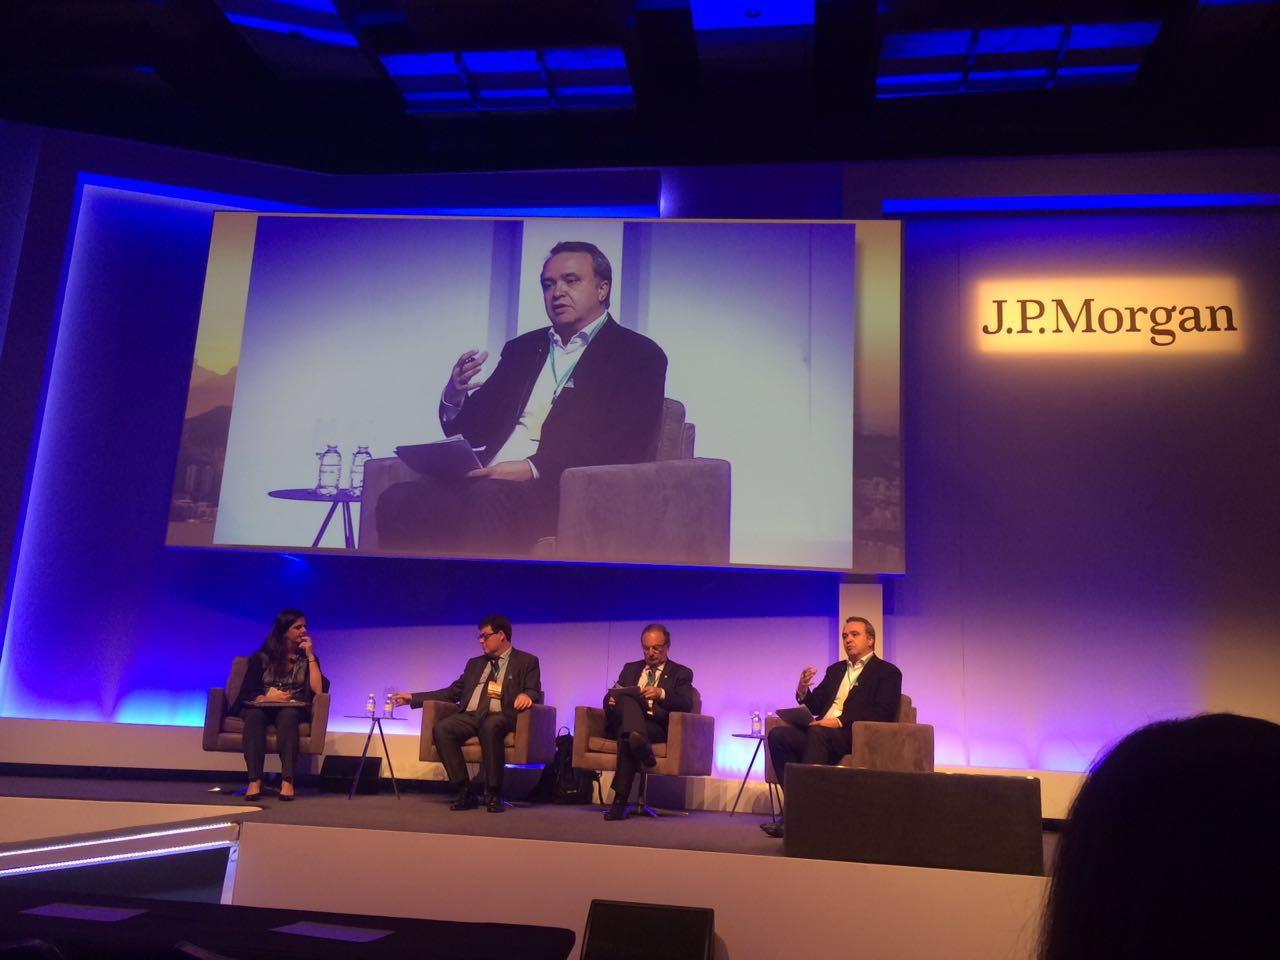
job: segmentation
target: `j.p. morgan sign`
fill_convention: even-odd
[[[981,352],[1017,353],[1177,353],[1234,352],[1243,349],[1243,317],[1237,281],[1230,277],[1159,276],[1137,277],[1072,277],[989,280],[977,282],[970,322]]]

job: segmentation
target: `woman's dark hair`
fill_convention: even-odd
[[[1126,736],[1094,767],[1074,802],[1059,845],[1041,936],[1040,960],[1253,955],[1256,944],[1270,938],[1276,882],[1267,876],[1280,856],[1280,726],[1264,720],[1230,714],[1213,714],[1151,724]]]
[[[292,608],[285,608],[276,617],[274,624],[261,645],[259,652],[264,654],[268,662],[283,668],[287,663],[288,645],[284,635],[296,621],[306,616],[302,611]]]

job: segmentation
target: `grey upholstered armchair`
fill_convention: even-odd
[[[507,734],[504,740],[505,764],[520,765],[550,763],[555,757],[556,711],[554,706],[534,703],[530,708],[517,713],[515,729]],[[441,720],[459,711],[459,706],[449,702],[428,700],[422,704],[420,747],[420,760],[440,763],[440,755],[434,740],[434,726]],[[481,764],[482,754],[478,737],[472,737],[465,741],[462,748],[463,758],[469,763]]]
[[[648,775],[687,777],[692,776],[709,776],[712,771],[714,748],[714,716],[701,714],[702,703],[700,693],[694,687],[691,711],[669,713],[668,740],[651,745],[657,764],[650,771],[640,770],[638,806],[643,814],[656,815],[646,804]],[[617,771],[617,741],[606,737],[606,714],[602,707],[578,706],[575,713],[573,749],[573,767],[580,770]]]
[[[243,752],[243,723],[241,717],[229,715],[228,710],[237,702],[247,672],[248,656],[234,657],[226,686],[209,688],[202,740],[203,751]],[[331,695],[327,691],[315,695],[311,704],[311,718],[300,725],[300,754],[319,755],[324,752]],[[278,752],[274,725],[268,725],[267,730],[266,750],[269,755]]]
[[[575,467],[563,471],[560,484],[560,513],[556,536],[540,540],[531,553],[537,557],[649,563],[718,564],[729,562],[731,473],[729,461],[694,457],[695,425],[686,421],[684,404],[669,398],[664,401],[663,417],[650,460],[645,463]],[[379,550],[376,520],[377,498],[394,483],[416,479],[417,475],[397,458],[379,458],[366,463],[357,542],[361,550]]]
[[[898,714],[894,722],[855,721],[852,730],[852,752],[841,759],[839,766],[898,772],[932,772],[934,768],[934,728],[930,725],[917,723],[917,712],[909,696],[902,695]],[[770,755],[766,749],[765,757],[766,783],[779,784]],[[786,722],[775,716],[766,718],[765,735],[775,727]]]

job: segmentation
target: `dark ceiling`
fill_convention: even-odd
[[[1280,145],[1280,4],[1193,0],[926,3],[915,0],[738,0],[83,0],[4,0],[0,5],[0,116],[19,122],[98,133],[338,173],[763,162]],[[528,103],[484,99],[486,82],[527,87],[529,78],[464,70],[468,55],[485,51],[524,51],[545,90]],[[623,95],[574,101],[554,70],[555,51],[602,50],[601,68],[573,76]],[[397,55],[445,54],[446,73],[405,79]],[[1151,33],[1141,41],[1124,40],[1126,24]]]

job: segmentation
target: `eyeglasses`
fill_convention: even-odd
[[[480,633],[478,634],[477,639],[482,642],[496,635],[497,631],[491,631]]]

